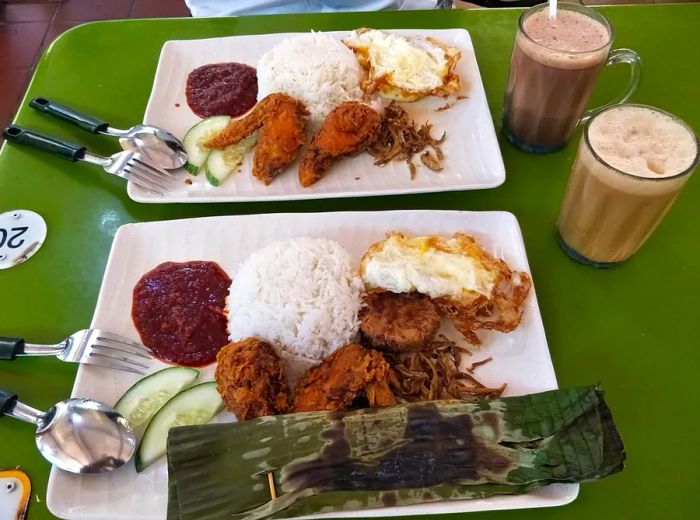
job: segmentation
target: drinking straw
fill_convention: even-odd
[[[551,19],[556,18],[557,10],[557,0],[549,0],[548,6],[549,6],[548,12],[550,20]]]

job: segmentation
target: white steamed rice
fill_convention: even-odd
[[[311,361],[317,361],[354,340],[359,330],[358,313],[360,309],[363,283],[353,268],[349,253],[336,242],[324,239],[298,238],[274,243],[252,254],[240,267],[234,277],[228,301],[229,315],[229,330],[233,341],[255,336],[275,345],[279,351]]]
[[[336,38],[322,33],[309,33],[285,40],[276,45],[262,56],[257,65],[258,87],[258,100],[274,92],[285,93],[304,102],[310,113],[310,125],[314,129],[318,128],[330,111],[343,101],[363,99],[360,84],[363,72],[352,51]]]

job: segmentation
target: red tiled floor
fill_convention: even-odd
[[[175,17],[190,17],[190,12],[183,0],[135,0],[131,10],[130,18]]]
[[[82,21],[108,19],[123,19],[128,18],[133,0],[64,0],[58,9],[55,16],[55,21]]]
[[[0,56],[2,56],[2,60],[0,60],[0,72],[13,69],[24,68],[28,68],[32,66],[36,57],[48,26],[48,22],[28,22],[24,23],[0,24]]]
[[[48,3],[16,3],[0,5],[0,21],[9,22],[21,22],[44,21],[50,21],[59,3],[55,1]]]
[[[0,75],[0,127],[4,128],[5,125],[10,123],[15,114],[20,100],[24,93],[29,78],[30,70],[28,67],[23,69],[15,69]]]

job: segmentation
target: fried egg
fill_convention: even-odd
[[[371,246],[361,260],[360,272],[367,288],[377,288],[397,293],[419,292],[434,298],[448,297],[459,301],[480,295],[491,296],[499,274],[499,267],[492,257],[483,251],[473,238],[467,235],[457,234],[449,238],[433,236],[406,237],[400,233],[390,232],[386,239]]]
[[[343,41],[355,54],[367,76],[361,85],[364,92],[369,94],[376,93],[385,98],[408,102],[432,95],[443,97],[459,91],[461,82],[459,76],[454,69],[460,57],[460,50],[450,47],[432,38],[419,36],[406,37],[373,29],[362,28],[354,31]]]

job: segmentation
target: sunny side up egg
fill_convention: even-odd
[[[386,239],[371,246],[360,262],[360,272],[367,288],[377,288],[397,293],[419,292],[434,298],[449,297],[461,300],[465,295],[470,297],[477,293],[490,298],[499,273],[481,259],[481,250],[469,236],[459,235],[449,238],[433,236],[414,237],[408,238],[399,233],[390,233]]]
[[[460,87],[460,78],[453,70],[460,56],[460,50],[445,45],[431,38],[419,37],[406,37],[372,29],[357,29],[342,41],[354,51],[367,76],[361,87],[367,93],[377,92],[383,97],[400,101],[413,101],[429,95],[445,96],[458,91]]]

